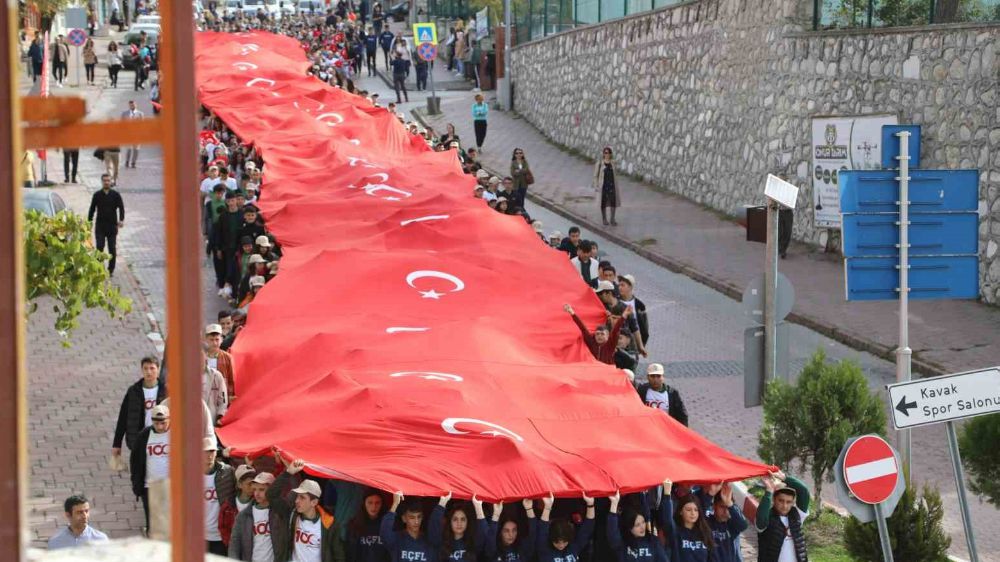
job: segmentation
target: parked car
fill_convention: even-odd
[[[277,20],[281,20],[281,10],[278,5],[278,0],[244,0],[242,10],[245,17],[255,17],[259,10],[263,10],[270,18]]]
[[[278,0],[279,8],[283,16],[288,15],[294,15],[297,11],[296,0]]]
[[[219,9],[221,10],[220,17],[234,17],[243,10],[243,6],[240,0],[226,0],[224,4]]]
[[[324,8],[324,4],[319,0],[298,0],[296,7],[296,13],[301,14],[321,13]]]
[[[59,194],[50,189],[42,188],[22,188],[22,194],[23,208],[26,210],[36,210],[47,216],[53,216],[61,211],[66,210],[66,204]]]
[[[404,1],[391,6],[387,11],[387,15],[393,19],[393,21],[399,22],[407,20],[409,13],[409,1]]]
[[[154,25],[159,29],[161,22],[161,16],[158,14],[148,14],[139,16],[135,21],[135,25],[140,25],[149,24]]]

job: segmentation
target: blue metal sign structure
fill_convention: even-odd
[[[908,169],[907,201],[901,201],[901,170],[870,170],[844,171],[839,174],[842,218],[843,252],[845,259],[845,292],[847,300],[898,300],[901,286],[900,251],[901,230],[900,209],[903,204],[909,209],[906,236],[908,252],[908,296],[915,299],[973,299],[979,297],[978,254],[978,236],[979,170],[922,170]],[[909,152],[910,162],[919,161],[919,127],[900,125],[883,126],[883,155],[900,155],[900,142],[897,134],[903,131],[910,132]],[[890,158],[889,166],[896,167]]]
[[[883,125],[882,130],[882,141],[881,164],[884,169],[894,169],[898,168],[897,158],[900,153],[900,141],[897,134],[903,131],[911,132],[908,145],[910,159],[908,164],[911,169],[920,167],[920,137],[921,127],[917,125]]]
[[[910,170],[909,201],[911,212],[977,211],[978,206],[979,170]],[[869,170],[865,171],[844,171],[838,174],[841,191],[841,213],[899,213],[899,189],[898,172],[894,170]]]

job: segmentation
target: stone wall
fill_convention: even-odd
[[[802,186],[793,236],[808,242],[818,242],[821,230],[813,226],[811,167],[811,117],[897,112],[900,123],[922,124],[923,168],[980,168],[981,287],[983,301],[1000,305],[1000,25],[951,25],[883,30],[811,32],[812,0],[696,0],[689,3],[576,30],[521,45],[511,52],[516,111],[557,142],[596,157],[603,145],[614,145],[620,165],[628,172],[711,207],[730,213],[744,204],[762,202],[763,177],[771,172]]]

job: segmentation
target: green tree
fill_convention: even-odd
[[[85,308],[102,308],[113,318],[122,316],[131,310],[131,300],[121,295],[119,290],[110,283],[105,263],[110,256],[93,248],[90,243],[90,225],[83,217],[64,210],[51,218],[33,209],[25,213],[24,235],[27,297],[29,315],[37,310],[39,297],[48,296],[54,299],[53,309],[56,314],[54,327],[63,339],[63,344],[68,346],[70,334],[78,324],[77,318]]]
[[[1000,508],[1000,438],[1000,413],[972,419],[965,423],[961,429],[959,443],[963,464],[969,475],[969,486],[972,491],[986,498],[988,502]]]
[[[48,31],[51,27],[51,23],[57,13],[72,5],[78,3],[74,0],[32,0],[30,3],[36,6],[41,17],[41,25],[42,31]]]
[[[937,490],[928,486],[923,487],[921,499],[916,497],[916,490],[908,485],[894,512],[887,520],[887,526],[895,560],[910,562],[948,562],[947,551],[952,541],[944,531],[942,524],[943,516],[943,507],[941,498]],[[855,517],[851,517],[845,522],[844,535],[844,542],[848,551],[854,559],[866,562],[881,562],[883,558],[876,522],[862,524]]]
[[[810,471],[814,484],[816,505],[822,505],[821,495],[824,480],[832,480],[831,470],[845,442],[850,437],[865,434],[885,434],[886,418],[881,398],[869,391],[867,380],[858,365],[850,361],[827,363],[824,350],[820,349],[812,357],[793,385],[776,379],[767,386],[763,402],[764,420],[759,435],[758,453],[766,462],[787,467],[794,460],[798,460],[803,472]],[[810,517],[817,517],[821,510],[815,509]]]

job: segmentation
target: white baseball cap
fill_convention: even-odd
[[[663,365],[659,363],[653,363],[647,366],[647,375],[665,375],[665,370]]]
[[[253,482],[260,484],[265,484],[269,485],[274,483],[275,479],[274,475],[269,472],[260,472],[254,477]]]
[[[600,293],[606,291],[614,291],[614,285],[612,282],[605,280],[599,280],[596,288],[594,289],[595,293]]]
[[[317,498],[322,497],[322,492],[319,484],[315,481],[306,479],[302,481],[298,488],[293,489],[292,492],[298,494],[309,494]]]
[[[205,329],[205,335],[216,334],[222,334],[223,330],[220,324],[208,324]]]

